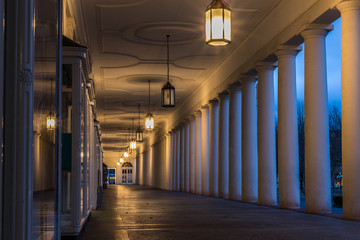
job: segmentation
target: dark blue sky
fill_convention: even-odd
[[[326,49],[327,73],[328,93],[329,107],[335,105],[340,107],[341,101],[341,34],[341,22],[340,18],[332,24],[334,25],[334,30],[330,32],[326,38]],[[304,51],[301,51],[296,58],[297,95],[298,101],[304,101]],[[275,93],[276,113],[277,111],[277,85],[278,73],[276,68],[274,73],[275,85]]]

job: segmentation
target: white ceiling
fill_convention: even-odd
[[[96,95],[99,119],[101,126],[105,153],[113,152],[112,156],[120,156],[121,144],[131,126],[132,118],[136,118],[136,127],[138,123],[137,105],[141,103],[141,126],[144,122],[143,118],[148,110],[148,80],[151,79],[151,110],[155,117],[155,127],[164,124],[164,120],[176,109],[161,109],[160,94],[161,86],[166,82],[166,35],[170,33],[170,80],[176,89],[176,105],[180,106],[207,77],[213,70],[256,25],[265,16],[278,4],[281,0],[264,0],[260,1],[248,0],[237,1],[233,0],[228,1],[231,7],[233,20],[232,31],[233,43],[225,47],[215,47],[204,44],[204,11],[211,0],[82,0],[82,5],[88,42],[91,55],[93,72],[96,86]]]
[[[91,54],[92,66],[96,87],[96,96],[98,111],[98,119],[101,125],[105,156],[105,162],[116,162],[120,156],[121,144],[131,126],[132,118],[135,118],[137,127],[137,105],[141,103],[141,126],[145,125],[143,119],[148,110],[148,80],[151,79],[151,111],[155,117],[155,127],[163,126],[170,115],[171,117],[187,99],[186,106],[201,86],[219,83],[209,78],[217,71],[217,67],[232,60],[235,51],[239,52],[243,42],[249,41],[249,36],[260,29],[259,26],[275,21],[274,29],[266,27],[266,34],[270,39],[288,26],[289,22],[295,21],[303,12],[311,7],[318,1],[312,0],[295,1],[291,0],[227,0],[232,10],[232,43],[224,47],[214,47],[205,44],[204,27],[204,16],[206,8],[211,0],[80,0],[88,48]],[[161,109],[160,96],[161,87],[166,81],[166,34],[171,34],[170,43],[170,80],[176,89],[176,109]],[[265,45],[262,35],[257,33],[256,41],[252,45]],[[235,59],[242,59],[238,54]],[[227,66],[234,66],[233,62]],[[288,16],[286,21],[283,16]]]

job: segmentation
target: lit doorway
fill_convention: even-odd
[[[133,167],[131,163],[130,162],[126,162],[122,164],[122,184],[132,184],[132,177]]]

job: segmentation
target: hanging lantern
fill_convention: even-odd
[[[138,104],[138,128],[135,135],[136,141],[137,142],[143,142],[143,132],[140,127],[140,104]]]
[[[55,130],[55,115],[50,112],[46,119],[47,130]]]
[[[120,165],[120,162],[118,160],[117,165]]]
[[[136,132],[136,142],[143,142],[143,131],[139,128]]]
[[[217,46],[223,46],[231,43],[231,10],[228,4],[223,1],[225,0],[213,0],[207,8],[206,13],[206,43],[210,45]]]
[[[170,35],[167,35],[167,81],[163,86],[161,91],[161,95],[162,107],[168,108],[173,107],[175,107],[175,88],[171,85],[169,81],[170,77],[169,72],[169,39]]]
[[[124,153],[124,157],[127,158],[128,156],[128,152],[126,150]]]
[[[150,110],[150,80],[148,80],[149,88],[149,113],[146,115],[145,120],[145,129],[149,130],[153,130],[154,128],[154,117],[151,113]]]
[[[121,164],[122,162],[123,164],[124,160],[121,156],[120,161]]]
[[[47,115],[46,120],[46,126],[47,130],[55,130],[55,120],[56,118],[55,113],[54,115],[52,111],[53,105],[53,101],[52,88],[52,84],[53,80],[51,78],[50,80],[50,113]]]
[[[136,149],[136,140],[134,139],[133,138],[130,142],[130,149]]]
[[[145,129],[149,130],[153,130],[154,128],[154,116],[150,113],[148,113],[145,118]]]

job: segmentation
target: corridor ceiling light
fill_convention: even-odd
[[[55,117],[56,119],[55,113],[54,115],[52,111],[53,107],[53,100],[52,87],[52,83],[53,79],[50,79],[51,86],[50,93],[50,113],[47,115],[46,120],[46,126],[47,130],[55,130]]]
[[[136,132],[136,142],[143,142],[143,131],[141,130],[140,123],[140,104],[138,104],[138,128]]]
[[[120,162],[118,160],[117,165],[120,165]]]
[[[231,10],[228,4],[222,0],[213,0],[207,8],[206,13],[206,43],[210,45],[217,46],[224,46],[231,43]]]
[[[130,142],[130,149],[136,149],[136,140],[134,139],[133,138]]]
[[[163,86],[161,90],[161,97],[162,107],[167,108],[175,107],[175,88],[170,84],[169,79],[170,79],[169,72],[169,41],[170,35],[166,35],[167,39],[167,81]]]
[[[124,160],[121,156],[120,161],[121,164],[122,162],[123,164]]]
[[[46,119],[47,130],[55,130],[55,115],[51,112],[50,112]]]
[[[127,158],[128,156],[128,154],[126,150],[124,153],[124,157]]]
[[[150,80],[148,80],[149,88],[149,113],[146,115],[145,120],[145,129],[149,130],[153,130],[154,128],[154,117],[151,113],[150,110]]]
[[[132,118],[132,131],[131,135],[133,135],[133,138],[131,138],[130,143],[130,147],[131,151],[132,149],[136,149],[136,138],[135,140],[136,136],[135,136],[136,134],[134,132],[134,118]]]

